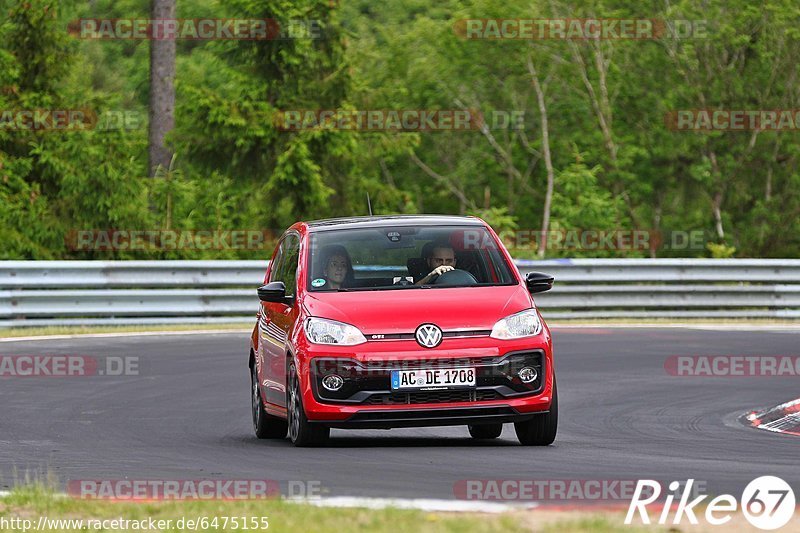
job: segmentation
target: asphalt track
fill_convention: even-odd
[[[0,491],[28,479],[54,475],[61,483],[77,479],[257,479],[318,481],[326,496],[418,498],[454,498],[454,482],[469,479],[604,480],[651,478],[664,481],[692,478],[705,482],[708,492],[739,494],[749,481],[761,475],[778,475],[797,488],[800,483],[799,438],[743,427],[735,418],[748,410],[771,406],[800,397],[799,377],[710,378],[669,376],[663,365],[670,355],[800,355],[800,331],[729,331],[670,328],[627,328],[553,329],[561,405],[559,434],[555,444],[544,449],[518,446],[512,427],[506,426],[500,440],[486,444],[471,440],[465,427],[355,431],[333,430],[330,448],[295,449],[286,441],[259,441],[251,434],[246,334],[225,334],[96,338],[0,343],[0,355],[68,354],[140,357],[140,376],[60,378],[0,378]]]

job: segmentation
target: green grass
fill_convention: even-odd
[[[41,516],[51,519],[71,519],[98,520],[122,518],[128,520],[172,520],[172,527],[166,531],[185,531],[194,529],[176,527],[179,519],[218,518],[219,527],[206,529],[214,531],[259,531],[252,528],[233,527],[222,528],[223,517],[256,518],[267,517],[270,531],[297,532],[365,531],[383,533],[445,532],[462,533],[508,533],[538,531],[603,533],[617,531],[624,527],[626,531],[636,532],[654,530],[622,525],[623,514],[579,511],[522,511],[497,514],[426,512],[416,510],[343,508],[319,507],[303,503],[293,503],[280,500],[156,502],[138,503],[82,500],[59,495],[42,485],[16,488],[8,497],[0,500],[0,518],[21,518],[31,520],[35,526]],[[0,533],[21,533],[21,529],[4,528],[0,526]],[[81,531],[74,528],[50,528],[45,531]]]
[[[616,533],[622,531],[629,533],[636,533],[658,531],[664,531],[664,528],[660,526],[624,525],[622,516],[621,514],[618,521],[613,521],[605,516],[588,516],[583,518],[573,519],[570,513],[565,512],[565,520],[548,523],[540,530],[549,533],[581,533],[585,532],[598,533]]]
[[[530,530],[517,515],[459,515],[395,509],[374,510],[347,508],[326,508],[277,500],[229,501],[195,501],[140,503],[125,503],[82,500],[56,496],[46,489],[34,487],[17,490],[0,503],[0,516],[29,518],[36,523],[41,515],[51,518],[64,518],[105,519],[122,518],[130,520],[154,519],[159,520],[197,519],[201,517],[219,517],[220,527],[223,517],[267,517],[270,531],[302,532],[359,531],[392,532],[521,532]],[[49,531],[73,531],[73,529],[53,529]],[[174,526],[170,531],[182,531]],[[2,532],[13,530],[0,528]],[[224,530],[236,531],[230,527]]]

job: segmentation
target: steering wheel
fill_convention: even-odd
[[[458,269],[454,269],[446,272],[434,278],[430,283],[434,285],[449,286],[455,286],[474,285],[478,284],[477,279],[468,271]]]

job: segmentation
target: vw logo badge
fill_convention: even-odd
[[[439,327],[433,324],[422,324],[416,330],[415,335],[417,342],[422,346],[428,348],[433,348],[439,345],[443,339],[442,331]]]

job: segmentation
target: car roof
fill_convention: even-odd
[[[311,232],[339,229],[380,227],[388,225],[404,226],[441,225],[458,225],[483,226],[484,224],[480,219],[473,217],[446,215],[385,215],[381,216],[365,216],[324,219],[305,222]]]

